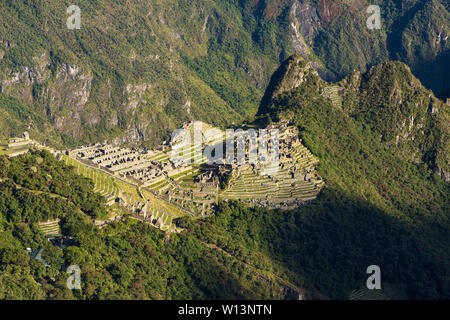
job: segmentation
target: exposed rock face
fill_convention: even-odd
[[[91,71],[87,70],[82,70],[79,66],[62,63],[58,64],[55,72],[54,81],[50,81],[51,77],[50,62],[49,64],[48,54],[45,53],[33,59],[34,63],[32,66],[26,66],[20,67],[21,72],[10,72],[8,76],[0,80],[1,91],[29,104],[33,104],[37,102],[41,102],[46,105],[46,110],[38,110],[42,113],[48,116],[54,124],[55,129],[75,137],[80,137],[80,127],[82,124],[82,115],[91,93],[93,76]],[[92,125],[98,123],[100,118],[89,110],[85,124]]]
[[[56,84],[56,88],[52,90],[50,100],[55,102],[55,107],[64,103],[66,105],[72,106],[76,109],[82,108],[87,102],[90,96],[92,85],[92,73],[89,71],[83,74],[78,66],[71,66],[67,64],[63,64],[57,69]],[[70,94],[65,95],[61,94],[61,92],[66,92]]]
[[[304,23],[301,17],[305,15],[301,10],[302,15],[298,16],[297,13],[299,6],[295,1],[291,9],[291,20],[290,24],[292,31],[292,41],[293,47],[295,52],[300,54],[304,57],[306,57],[312,52],[308,46],[305,42],[301,31],[303,31]],[[306,28],[310,32],[311,32],[310,28]],[[310,9],[310,6],[305,9]]]
[[[94,125],[100,121],[99,117],[93,110],[89,110],[86,119],[81,119],[86,110],[86,105],[91,94],[93,74],[88,70],[81,70],[81,68],[75,65],[71,65],[64,63],[57,66],[56,77],[53,86],[49,86],[42,94],[41,98],[48,100],[49,109],[48,112],[54,123],[56,129],[74,137],[79,137],[82,135],[80,128],[83,124],[90,125]]]
[[[141,84],[136,84],[138,85],[129,84],[126,86],[124,94],[127,95],[126,111],[131,113],[134,114],[136,109],[139,104],[140,103],[144,103],[148,102],[144,99],[144,95],[149,87],[150,88],[151,88],[151,84],[145,83]]]
[[[35,63],[34,66],[21,66],[19,71],[5,70],[6,76],[0,77],[0,90],[7,95],[9,95],[21,98],[28,102],[32,102],[32,96],[33,92],[32,87],[36,84],[40,84],[49,79],[50,75],[48,55],[44,52],[42,55],[38,56],[33,59]]]
[[[316,8],[309,3],[305,1],[294,2],[292,9],[294,12],[297,19],[301,25],[301,32],[304,38],[307,42],[311,44],[314,38],[322,27],[322,24],[317,12]]]
[[[301,55],[305,59],[309,60],[314,53],[310,46],[314,45],[314,39],[323,28],[323,24],[319,16],[316,8],[312,4],[307,1],[294,1],[290,10],[290,16],[289,20],[291,32],[291,41],[294,52]],[[316,61],[310,63],[318,72],[321,77],[326,80],[334,80],[335,77],[326,69],[322,62]]]
[[[450,182],[450,172],[448,171],[442,170],[442,169],[438,167],[437,170],[438,173],[446,182]]]
[[[22,83],[26,85],[29,85],[42,82],[44,80],[44,76],[37,70],[26,67],[21,67],[21,72],[10,72],[10,76],[0,82],[2,86],[2,91],[7,92],[8,87],[18,83]]]

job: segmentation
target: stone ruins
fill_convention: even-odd
[[[223,145],[225,151],[225,132],[200,122],[189,122],[183,126],[184,131],[177,132],[170,143],[165,143],[155,150],[146,151],[133,148],[132,149],[106,144],[96,144],[65,152],[68,156],[92,168],[100,170],[137,187],[140,190],[144,189],[162,201],[169,203],[178,209],[193,215],[206,216],[213,212],[218,201],[241,200],[253,205],[286,209],[298,207],[317,196],[324,184],[322,179],[315,170],[318,161],[301,142],[297,128],[286,123],[269,124],[266,131],[277,130],[278,140],[267,139],[267,154],[276,149],[279,156],[276,159],[258,155],[258,161],[251,163],[249,150],[255,146],[247,139],[233,139],[236,150],[244,150],[244,161],[238,162],[236,157],[228,160],[224,155],[223,161],[208,162],[203,153],[206,147]],[[129,202],[121,191],[116,202],[140,219],[156,226],[170,230],[172,221],[171,215],[165,213],[165,208],[156,208],[154,203],[147,201]],[[201,128],[201,141],[195,140],[193,128]],[[256,145],[260,146],[262,137],[258,136]]]

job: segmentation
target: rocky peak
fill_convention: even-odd
[[[314,68],[313,63],[306,61],[300,54],[296,54],[287,59],[278,69],[271,78],[269,85],[262,100],[261,105],[262,109],[268,106],[273,99],[279,95],[299,87],[305,82],[308,76],[316,77],[320,79],[318,72]]]

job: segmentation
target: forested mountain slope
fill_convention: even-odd
[[[68,1],[6,1],[1,3],[0,56],[0,85],[3,93],[17,98],[49,121],[56,130],[62,134],[66,144],[82,141],[97,141],[103,138],[132,143],[146,140],[149,144],[159,139],[170,137],[169,133],[189,119],[199,119],[222,126],[239,121],[255,113],[265,82],[276,62],[269,54],[264,54],[252,41],[250,33],[245,30],[239,10],[227,1],[160,1],[118,1],[80,1],[81,29],[69,30],[66,25]]]
[[[324,78],[338,80],[355,69],[361,71],[388,59],[399,59],[406,62],[427,87],[442,97],[448,96],[449,83],[445,71],[448,64],[448,39],[449,25],[448,2],[437,0],[383,1],[277,0],[238,1],[212,0],[190,1],[180,0],[154,1],[84,0],[78,2],[81,12],[81,29],[69,30],[66,25],[69,15],[66,10],[72,3],[68,1],[7,0],[0,3],[0,85],[2,93],[16,98],[31,112],[42,117],[48,129],[53,128],[55,134],[47,134],[50,144],[71,145],[107,139],[116,142],[154,144],[170,137],[170,132],[186,120],[195,119],[222,126],[252,119],[272,73],[279,63],[295,52],[314,61],[314,66]],[[382,26],[381,30],[368,30],[366,7],[376,3],[381,7]],[[11,128],[2,125],[2,135],[12,135]],[[24,122],[16,115],[4,110],[12,120]],[[27,119],[26,124],[32,132],[37,124]]]

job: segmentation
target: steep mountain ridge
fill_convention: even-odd
[[[424,88],[420,82],[405,64],[398,62],[389,62],[373,67],[365,73],[353,72],[339,82],[332,84],[323,81],[312,67],[310,62],[305,61],[300,55],[296,55],[286,60],[274,74],[260,106],[259,114],[270,114],[279,111],[283,112],[283,104],[272,103],[276,101],[284,101],[282,96],[296,90],[311,95],[317,95],[311,99],[325,99],[345,117],[349,117],[362,124],[378,136],[379,140],[386,144],[389,148],[395,146],[396,150],[406,159],[416,163],[424,163],[432,169],[436,169],[445,180],[449,182],[449,133],[450,106],[435,97],[432,92]],[[290,117],[294,116],[287,111]]]
[[[338,84],[343,88],[343,105],[347,113],[358,121],[364,122],[380,135],[380,139],[390,145],[395,145],[400,151],[404,158],[417,163],[426,163],[429,167],[437,170],[446,181],[450,181],[449,164],[450,105],[444,103],[435,97],[431,91],[425,89],[417,78],[413,76],[408,66],[398,62],[389,62],[371,68],[367,73],[350,75]]]

